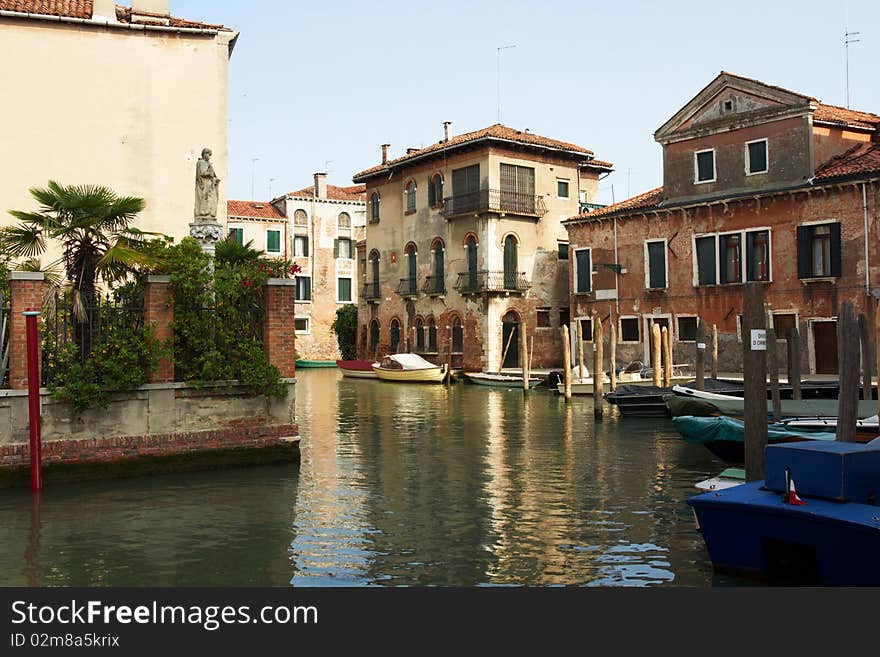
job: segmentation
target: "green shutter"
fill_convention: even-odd
[[[710,237],[696,238],[696,243],[698,274],[698,285],[712,285],[716,284],[716,243],[714,235]]]
[[[650,242],[648,245],[649,286],[651,289],[661,289],[666,287],[666,272],[665,251],[666,245],[662,242]]]
[[[834,277],[841,277],[841,262],[842,258],[841,239],[841,225],[838,221],[837,223],[830,224],[830,235],[831,239],[830,250],[830,275]]]
[[[267,252],[274,253],[280,252],[280,231],[270,230],[267,233]]]
[[[339,239],[337,238],[338,239],[334,239],[334,258],[339,258]]]
[[[803,279],[812,277],[811,241],[813,230],[813,226],[798,226],[796,231],[797,253],[797,264],[798,278]]]
[[[592,268],[591,261],[591,254],[589,250],[585,249],[576,251],[576,291],[579,293],[586,293],[591,292],[591,272]]]

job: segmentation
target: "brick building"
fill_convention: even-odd
[[[739,317],[742,311],[742,284],[750,280],[765,283],[765,300],[778,334],[784,339],[797,324],[801,338],[801,360],[805,373],[835,373],[837,369],[836,317],[843,300],[854,300],[858,312],[873,313],[873,292],[880,283],[880,231],[877,208],[880,201],[880,116],[826,105],[809,96],[723,72],[654,133],[663,150],[663,186],[617,204],[582,214],[566,221],[572,255],[571,302],[575,317],[584,319],[585,335],[591,336],[591,313],[617,321],[619,365],[629,360],[650,361],[650,328],[654,322],[670,328],[678,362],[693,362],[697,318],[717,327],[720,334],[719,368],[735,371],[742,366]]]
[[[365,242],[358,244],[363,291],[359,302],[359,357],[372,358],[377,354],[411,351],[443,363],[451,341],[453,364],[471,371],[501,368],[520,366],[518,331],[522,322],[534,340],[533,367],[556,366],[562,361],[558,326],[569,321],[567,236],[561,221],[579,211],[579,201],[595,203],[600,175],[611,171],[610,164],[595,159],[589,149],[496,124],[484,129],[452,137],[447,122],[443,139],[425,148],[411,149],[396,159],[389,158],[387,145],[383,146],[381,163],[354,176],[353,181],[366,184],[368,219]]]
[[[366,205],[363,185],[340,187],[327,184],[326,173],[315,173],[313,186],[284,195],[273,200],[270,204],[288,220],[288,256],[303,269],[296,279],[295,323],[298,355],[304,360],[334,360],[340,357],[336,335],[331,328],[338,308],[344,304],[358,304],[358,278],[356,274],[355,243],[363,238],[366,219]]]

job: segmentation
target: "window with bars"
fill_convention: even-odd
[[[697,327],[697,317],[678,317],[677,320],[678,325],[677,336],[678,341],[693,341],[696,339]]]

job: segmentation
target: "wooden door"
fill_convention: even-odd
[[[838,358],[837,325],[836,321],[818,321],[812,323],[813,329],[816,374],[838,374]]]

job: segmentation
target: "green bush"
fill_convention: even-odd
[[[336,335],[341,355],[343,360],[351,360],[356,359],[357,314],[358,316],[357,306],[352,304],[346,304],[337,309],[336,317],[332,325],[332,329]]]

